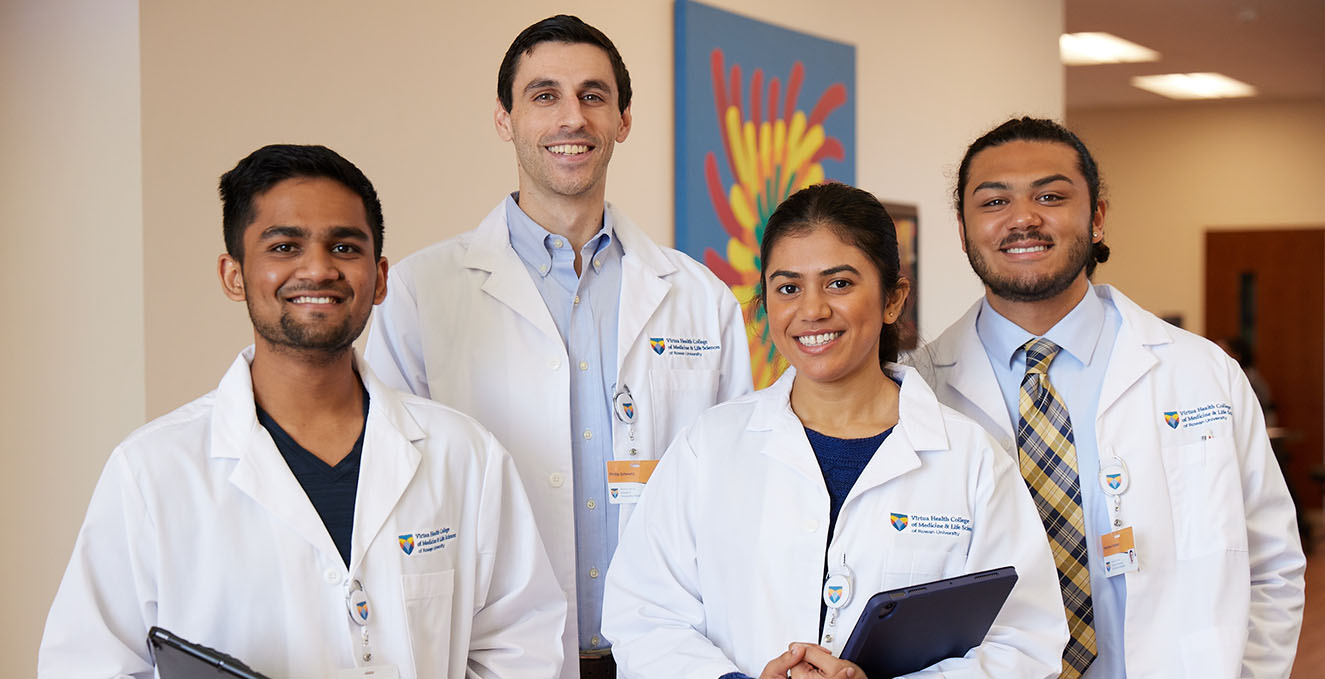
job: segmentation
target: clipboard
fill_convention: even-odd
[[[1001,568],[880,592],[869,599],[839,657],[859,665],[868,677],[890,677],[908,674],[928,667],[946,658],[961,657],[981,643],[1002,607],[1017,579],[1014,566]]]
[[[269,679],[235,658],[210,648],[190,642],[162,628],[153,626],[149,631],[147,642],[155,663],[158,676],[162,679]]]

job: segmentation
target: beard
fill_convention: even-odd
[[[1055,248],[1066,248],[1066,257],[1061,267],[1046,273],[1030,273],[1019,275],[1005,275],[994,271],[982,254],[963,233],[969,263],[976,274],[995,296],[1015,302],[1037,302],[1052,298],[1066,291],[1089,264],[1091,253],[1090,231],[1088,227],[1081,237],[1071,239],[1064,242],[1056,242],[1040,231],[1033,229],[1008,237],[999,247],[1007,247],[1023,239],[1034,239],[1053,242]]]
[[[333,325],[305,323],[297,320],[286,311],[274,322],[256,315],[250,301],[248,305],[251,319],[256,333],[275,348],[316,355],[330,360],[348,351],[366,326],[369,315],[361,317],[350,316],[340,323]],[[344,303],[349,304],[348,298]]]

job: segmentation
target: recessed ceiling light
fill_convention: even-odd
[[[1217,73],[1188,73],[1139,76],[1130,79],[1133,86],[1173,99],[1205,99],[1247,97],[1254,96],[1257,91],[1253,86]]]
[[[1063,64],[1071,66],[1110,63],[1125,63],[1158,61],[1161,55],[1156,51],[1104,32],[1083,32],[1060,35],[1060,58]]]

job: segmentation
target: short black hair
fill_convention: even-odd
[[[325,178],[338,182],[361,198],[372,235],[375,258],[380,258],[383,245],[384,225],[381,205],[373,185],[360,169],[336,152],[324,146],[276,144],[265,146],[251,153],[220,178],[219,190],[223,211],[223,235],[227,252],[238,261],[243,261],[243,233],[256,216],[255,200],[281,181],[293,178]]]
[[[1067,145],[1077,153],[1078,169],[1085,179],[1088,188],[1091,214],[1093,219],[1101,197],[1102,185],[1099,169],[1095,160],[1081,139],[1073,132],[1055,121],[1024,116],[1010,119],[980,137],[968,147],[959,167],[957,184],[954,194],[955,206],[959,220],[964,220],[964,191],[969,179],[970,165],[974,156],[983,150],[1014,141],[1050,142]],[[1110,248],[1101,241],[1091,243],[1091,255],[1086,267],[1087,277],[1092,276],[1097,264],[1107,262],[1110,252]]]
[[[500,65],[497,80],[497,95],[504,109],[509,113],[513,105],[513,79],[520,59],[540,44],[546,42],[557,42],[569,44],[589,44],[603,49],[607,54],[611,63],[618,91],[618,107],[623,114],[630,104],[632,93],[629,73],[619,52],[610,39],[598,29],[571,15],[559,14],[540,21],[526,28],[517,36],[508,49]]]
[[[901,278],[900,255],[895,223],[881,202],[872,194],[864,190],[836,182],[827,182],[804,188],[785,199],[769,217],[764,227],[760,250],[761,278],[757,294],[759,302],[767,306],[767,264],[774,246],[785,237],[807,234],[820,227],[829,229],[843,241],[860,250],[875,266],[880,275],[884,304],[897,289]],[[880,334],[879,356],[880,364],[897,361],[900,348],[902,319],[892,323],[884,323]]]

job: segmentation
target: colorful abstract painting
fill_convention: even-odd
[[[733,289],[744,310],[756,389],[772,384],[787,366],[770,341],[764,309],[756,302],[759,280],[759,244],[767,218],[783,199],[803,187],[827,180],[855,184],[855,48],[686,0],[677,0],[676,7],[676,247],[701,261]]]

